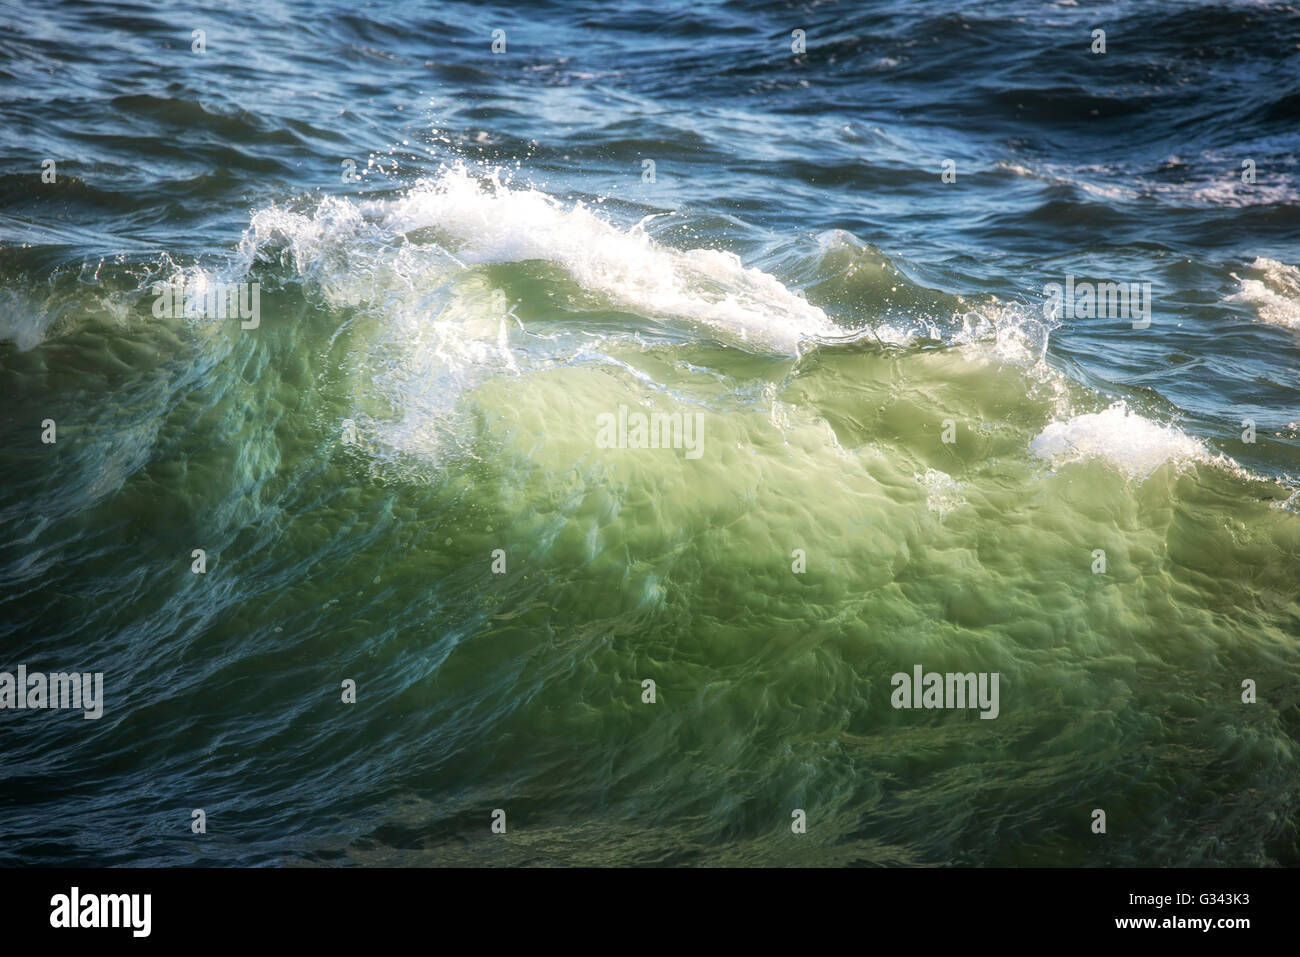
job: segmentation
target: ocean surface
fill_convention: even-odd
[[[102,717],[71,708],[0,709],[0,865],[1284,865],[1300,860],[1300,6],[1283,2],[559,2],[498,6],[306,0],[210,4],[3,1],[0,40],[0,671],[103,673]],[[998,709],[898,707],[893,676],[923,672],[998,675]],[[1146,318],[1049,302],[1048,287],[1148,289]],[[167,305],[184,289],[238,289],[257,310],[221,317]],[[699,425],[692,440],[637,448],[636,419],[652,412]]]

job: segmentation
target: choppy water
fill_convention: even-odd
[[[31,6],[0,8],[1,670],[104,672],[104,713],[0,712],[0,863],[355,863],[1295,865],[1300,777],[1300,495],[1300,11],[1287,3],[551,3],[514,5],[293,2],[200,6],[70,2]],[[925,671],[999,673],[1000,714],[891,707],[891,675]],[[1045,283],[1151,282],[1151,326],[1044,310]],[[155,282],[258,284],[259,324],[155,315]],[[600,448],[597,422],[621,409],[701,415],[700,451]]]

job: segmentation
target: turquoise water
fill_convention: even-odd
[[[980,4],[364,6],[295,2],[234,9],[82,3],[0,15],[0,323],[3,670],[103,672],[103,717],[89,722],[75,709],[0,712],[0,863],[17,864],[1295,865],[1300,774],[1299,590],[1300,195],[1295,161],[1300,18],[1281,4]],[[998,675],[996,718],[972,708],[896,708],[894,678],[922,672]],[[1045,308],[1045,285],[1150,282],[1150,325]],[[205,318],[157,306],[182,280],[188,290],[257,283],[257,318]],[[654,448],[635,434],[635,415],[657,415]],[[1107,53],[1088,50],[1097,24],[1107,27]]]

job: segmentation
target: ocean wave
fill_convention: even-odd
[[[1225,298],[1225,302],[1244,304],[1254,309],[1260,320],[1265,323],[1300,329],[1300,268],[1275,260],[1258,256],[1249,267],[1257,275],[1242,277],[1233,272],[1232,276],[1240,285],[1239,291]]]
[[[271,246],[284,242],[300,274],[324,278],[334,292],[355,303],[363,293],[336,268],[345,262],[382,281],[415,288],[414,273],[424,288],[467,266],[536,261],[558,265],[587,292],[603,296],[609,305],[668,323],[684,321],[739,346],[793,355],[811,337],[835,335],[840,331],[825,313],[761,270],[746,267],[734,253],[711,249],[679,250],[657,244],[644,231],[645,220],[624,230],[581,202],[568,205],[531,186],[505,184],[497,170],[484,183],[459,164],[434,177],[420,179],[397,200],[354,200],[327,197],[310,213],[295,212],[276,206],[255,213],[247,241],[260,256]],[[384,261],[366,253],[366,244]]]
[[[1193,464],[1220,461],[1235,467],[1228,459],[1211,455],[1203,443],[1172,425],[1161,425],[1129,409],[1125,403],[1117,402],[1101,412],[1083,414],[1050,423],[1030,443],[1030,451],[1056,468],[1067,464],[1091,459],[1104,461],[1130,479],[1144,480],[1165,464],[1181,469]]]

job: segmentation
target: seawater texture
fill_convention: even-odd
[[[512,10],[294,2],[229,10],[91,3],[0,9],[1,670],[104,672],[104,712],[0,711],[0,864],[1296,865],[1300,781],[1300,402],[1300,109],[1300,13],[1284,3],[1119,3],[1106,6],[1107,53],[1090,53],[1096,11],[1049,3],[524,5]],[[1067,280],[1153,283],[1151,326],[1044,311],[1042,286]],[[925,671],[999,674],[1000,712],[893,708],[891,676]],[[156,283],[258,283],[260,323],[154,314]],[[702,450],[603,447],[597,422],[622,410],[698,420]],[[192,809],[206,810],[208,833],[190,833]]]

